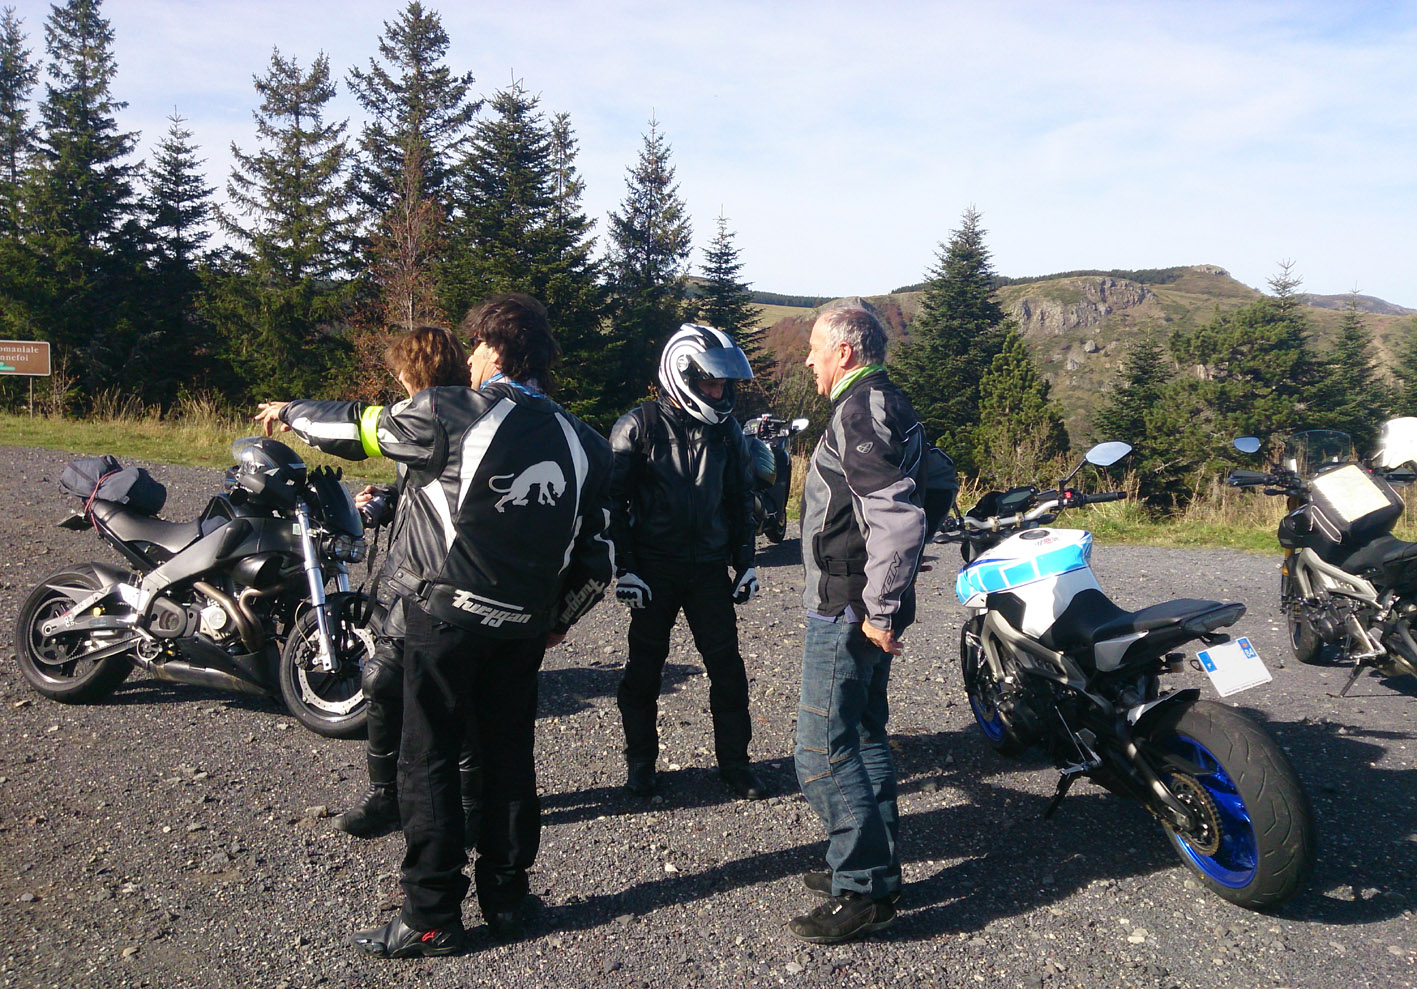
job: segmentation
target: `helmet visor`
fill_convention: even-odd
[[[752,379],[754,375],[746,357],[741,349],[735,346],[724,348],[714,348],[691,354],[690,358],[698,369],[702,377],[732,380],[743,380]]]

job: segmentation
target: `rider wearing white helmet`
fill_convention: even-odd
[[[673,624],[682,609],[710,679],[710,703],[720,775],[735,794],[752,800],[766,795],[766,787],[749,765],[748,746],[751,739],[747,679],[738,643],[734,605],[745,603],[759,592],[754,570],[751,469],[740,426],[732,416],[737,382],[754,377],[747,358],[727,333],[708,327],[685,323],[664,345],[658,373],[660,397],[623,415],[612,428],[611,533],[616,548],[617,598],[631,607],[627,663],[617,697],[626,735],[627,787],[638,796],[653,794],[659,743],[656,726],[658,697]]]

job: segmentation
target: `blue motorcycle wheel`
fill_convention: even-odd
[[[1199,700],[1166,703],[1150,712],[1138,729],[1146,756],[1170,784],[1171,791],[1195,812],[1202,825],[1188,835],[1168,826],[1168,838],[1183,863],[1212,891],[1241,907],[1266,910],[1288,901],[1304,887],[1313,865],[1316,848],[1310,804],[1285,753],[1266,731],[1246,716],[1225,705]]]
[[[976,631],[968,623],[962,630],[960,643],[961,671],[966,693],[977,723],[991,746],[1002,755],[1011,756],[1019,754],[1027,748],[998,706],[998,688],[984,659]]]

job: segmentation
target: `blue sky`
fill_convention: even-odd
[[[1417,3],[866,2],[459,2],[424,1],[444,19],[453,69],[472,72],[486,95],[519,77],[547,112],[567,111],[579,137],[586,209],[602,235],[653,114],[669,141],[699,248],[708,245],[721,209],[735,233],[748,280],[760,289],[796,294],[876,294],[922,279],[967,206],[980,210],[998,273],[1018,276],[1081,268],[1137,268],[1206,263],[1221,265],[1246,284],[1262,288],[1284,258],[1293,261],[1306,291],[1337,295],[1354,289],[1417,309],[1417,272],[1410,244],[1417,208]],[[273,46],[305,65],[323,50],[340,78],[375,54],[381,27],[402,9],[397,0],[106,0],[119,68],[114,95],[128,103],[119,125],[142,133],[139,147],[148,155],[174,108],[187,118],[219,190],[230,172],[230,144],[254,149],[252,75],[265,72]],[[40,59],[47,2],[0,0],[16,7]],[[357,127],[361,116],[343,84],[334,113]]]

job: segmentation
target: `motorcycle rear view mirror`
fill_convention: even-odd
[[[1261,445],[1260,441],[1257,437],[1249,436],[1246,436],[1233,439],[1233,445],[1239,452],[1247,454],[1254,454],[1259,452]]]
[[[1131,445],[1124,442],[1113,441],[1099,444],[1090,449],[1085,456],[1086,462],[1100,467],[1108,467],[1118,462],[1130,453],[1132,449]]]
[[[805,430],[810,425],[810,420],[806,418],[796,418],[791,421],[789,432],[796,433]]]

